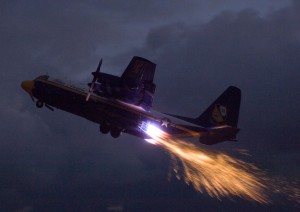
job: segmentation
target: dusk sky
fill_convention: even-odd
[[[243,93],[240,112],[238,142],[226,142],[204,148],[227,152],[239,158],[236,149],[246,149],[251,156],[242,158],[248,162],[253,163],[273,177],[283,177],[293,182],[300,178],[300,34],[300,0],[227,0],[147,1],[129,0],[125,1],[111,0],[62,1],[50,0],[13,0],[0,2],[0,61],[1,74],[0,92],[1,96],[0,109],[1,119],[0,132],[0,211],[205,211],[231,211],[235,210],[252,211],[284,211],[299,210],[299,206],[282,195],[272,195],[273,205],[263,205],[238,198],[228,199],[211,198],[207,193],[199,193],[174,177],[168,179],[171,163],[169,156],[165,151],[138,138],[128,135],[115,139],[100,133],[97,124],[57,109],[53,112],[47,109],[37,109],[29,96],[20,87],[21,82],[45,74],[85,84],[91,80],[100,58],[104,58],[101,71],[120,76],[133,56],[141,56],[157,64],[155,78],[156,88],[154,110],[190,117],[196,117],[203,112],[210,103],[230,85],[238,86]]]

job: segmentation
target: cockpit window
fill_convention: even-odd
[[[48,80],[49,76],[47,75],[42,75],[38,77],[37,76],[36,80]]]

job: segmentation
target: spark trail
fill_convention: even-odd
[[[203,193],[205,191],[211,196],[219,199],[223,197],[232,197],[237,196],[241,198],[257,202],[263,204],[268,204],[272,203],[268,194],[272,193],[274,194],[279,193],[288,197],[288,199],[300,203],[300,190],[297,185],[293,185],[288,181],[267,177],[266,173],[252,164],[246,162],[221,152],[216,152],[205,149],[178,139],[170,139],[163,135],[161,136],[152,136],[153,139],[149,140],[148,141],[163,148],[170,154],[172,161],[172,167],[177,179],[183,179],[186,184],[191,185],[199,192]]]
[[[154,142],[164,148],[171,155],[173,165],[173,169],[178,179],[182,178],[188,185],[192,185],[196,190],[202,193],[204,190],[212,197],[216,197],[218,198],[223,197],[238,196],[245,199],[257,201],[257,202],[266,204],[271,202],[265,194],[266,186],[263,182],[265,181],[264,177],[264,173],[253,165],[237,159],[223,153],[217,153],[202,149],[192,144],[180,140],[162,139],[156,138]]]

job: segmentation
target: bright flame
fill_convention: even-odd
[[[142,130],[153,139],[156,140],[155,138],[166,138],[168,134],[163,131],[158,127],[157,126],[150,123],[143,123],[141,127]]]
[[[221,152],[214,152],[177,139],[168,139],[167,134],[155,126],[148,124],[145,131],[153,139],[150,139],[154,144],[159,145],[169,152],[172,159],[173,170],[178,180],[183,179],[187,185],[192,185],[199,193],[205,191],[212,197],[218,198],[235,196],[265,204],[272,203],[266,194],[271,188],[271,192],[276,193],[280,190],[294,200],[300,202],[300,191],[298,188],[290,186],[291,187],[285,186],[284,192],[281,185],[288,183],[285,181],[275,181],[268,178],[264,172],[253,165],[233,157]]]
[[[152,139],[143,139],[146,141],[152,144],[157,144],[156,140]]]
[[[150,124],[149,123],[146,127],[146,130],[145,131],[149,136],[154,137],[161,137],[159,138],[163,137],[164,132],[160,129],[154,125]]]

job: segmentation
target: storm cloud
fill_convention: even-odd
[[[181,181],[167,180],[170,165],[168,155],[160,149],[137,138],[125,135],[117,140],[101,135],[96,124],[58,110],[52,112],[46,109],[38,110],[20,86],[21,81],[47,73],[56,76],[85,83],[91,80],[90,72],[94,71],[101,56],[104,60],[103,72],[120,75],[134,54],[145,57],[157,64],[155,80],[157,87],[154,105],[156,110],[192,117],[196,117],[224,90],[232,84],[242,89],[242,100],[239,125],[238,143],[225,143],[210,148],[228,151],[239,148],[248,149],[252,160],[261,168],[269,170],[272,174],[297,179],[300,175],[298,165],[300,161],[299,127],[300,113],[299,109],[300,101],[300,3],[296,1],[231,1],[225,4],[221,1],[188,1],[184,3],[169,1],[142,2],[138,1],[92,1],[4,1],[0,3],[1,77],[0,92],[1,96],[0,109],[1,118],[0,151],[0,209],[8,211],[23,210],[80,210],[106,210],[115,206],[126,211],[163,211],[241,209],[246,210],[261,209],[279,210],[284,208],[281,203],[266,207],[243,201],[231,202],[226,200],[222,202],[197,193]],[[284,209],[294,209],[293,204]]]

